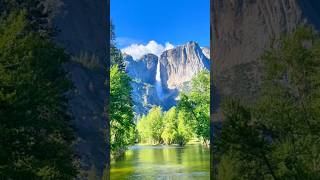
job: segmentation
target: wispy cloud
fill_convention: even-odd
[[[150,53],[154,54],[158,56],[159,56],[166,50],[174,48],[174,45],[168,42],[164,45],[160,44],[153,40],[151,41],[145,45],[143,44],[139,44],[135,43],[130,45],[130,46],[123,48],[121,51],[127,54],[132,56],[134,59],[138,59],[142,57],[144,55]]]

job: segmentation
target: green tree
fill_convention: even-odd
[[[230,99],[225,100],[222,107],[225,120],[222,127],[220,132],[216,136],[214,143],[215,154],[215,158],[222,161],[225,157],[225,160],[232,161],[241,160],[240,164],[241,174],[238,175],[240,179],[248,179],[271,178],[274,173],[273,163],[272,163],[268,154],[270,151],[270,149],[268,137],[263,135],[263,131],[260,131],[254,121],[252,121],[252,112],[250,108],[242,105],[239,101]],[[219,165],[218,170],[224,168]],[[223,177],[222,173],[217,176]],[[228,156],[232,154],[232,158]],[[221,166],[225,165],[222,162]]]
[[[177,117],[178,121],[177,132],[175,138],[175,142],[181,146],[184,146],[193,136],[193,129],[191,122],[187,120],[190,116],[186,115],[188,114],[182,110],[180,112],[179,110]]]
[[[133,120],[134,116],[133,111],[133,104],[131,96],[131,91],[132,89],[130,85],[131,80],[129,76],[124,72],[118,68],[118,65],[113,65],[110,70],[110,105],[109,111],[110,123],[111,127],[110,139],[111,153],[116,156],[122,154],[126,150],[128,146],[134,142],[133,132],[135,129],[135,125]]]
[[[49,40],[40,36],[37,32],[30,31],[30,24],[26,17],[26,13],[13,14],[0,20],[0,133],[0,177],[7,179],[23,179],[27,177],[31,179],[73,179],[77,174],[77,170],[74,163],[75,158],[72,149],[74,135],[70,123],[70,118],[67,112],[67,106],[66,93],[71,87],[62,66],[69,58],[64,51]]]
[[[110,46],[110,53],[111,61],[110,59],[111,65],[115,65],[117,64],[120,70],[124,70],[125,68],[125,67],[121,50],[116,47],[116,36],[114,31],[115,28],[111,21],[110,26],[110,41],[111,39]]]
[[[173,143],[177,135],[178,124],[177,123],[177,115],[176,108],[174,107],[169,110],[170,111],[165,112],[163,119],[163,122],[164,126],[163,131],[161,135],[161,137],[163,140],[165,144],[169,145]]]
[[[189,93],[184,92],[180,94],[180,100],[178,103],[178,108],[186,112],[190,112],[185,115],[189,115],[189,119],[193,121],[195,130],[195,133],[198,137],[203,139],[205,144],[209,146],[210,132],[210,108],[209,110],[210,104],[210,76],[209,71],[205,70],[200,72],[194,77],[192,78],[191,85],[191,89]]]
[[[245,106],[236,100],[230,100],[226,102],[223,108],[223,113],[226,117],[221,129],[221,132],[217,133],[215,144],[216,152],[216,156],[224,157],[227,154],[232,153],[239,162],[241,172],[237,175],[243,179],[319,179],[320,175],[319,171],[320,153],[319,132],[320,120],[319,116],[320,94],[320,39],[317,33],[310,28],[300,27],[290,35],[281,39],[276,47],[265,53],[263,57],[265,70],[261,92],[261,96],[256,103]]]
[[[139,142],[147,143],[151,143],[152,141],[152,132],[151,121],[148,121],[148,119],[146,115],[144,115],[138,120],[137,127],[137,128],[139,136]]]
[[[157,107],[154,107],[150,110],[148,115],[147,120],[150,121],[151,131],[151,137],[154,143],[158,143],[158,144],[162,142],[162,138],[161,137],[163,130],[163,115],[161,107],[155,106]]]
[[[162,141],[161,135],[162,135],[164,125],[163,120],[163,113],[161,107],[157,106],[154,106],[154,107],[150,109],[148,114],[143,116],[142,117],[138,122],[137,126],[138,130],[138,133],[140,137],[141,142],[156,144],[160,144]]]
[[[226,155],[222,156],[221,160],[219,163],[217,180],[238,180],[242,178],[240,176],[239,178],[240,170],[240,164],[241,162],[236,159],[234,159],[232,154],[228,154],[230,155]]]

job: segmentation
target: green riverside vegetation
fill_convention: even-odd
[[[223,105],[223,111],[225,120],[222,124],[220,132],[216,134],[216,138],[214,142],[214,157],[218,165],[216,166],[215,175],[217,179],[315,179],[320,179],[320,155],[320,117],[320,36],[313,29],[305,27],[299,27],[295,32],[275,43],[276,47],[268,51],[263,55],[264,63],[264,73],[260,97],[256,103],[248,104],[244,104],[241,100],[233,99],[226,99]]]
[[[189,92],[181,92],[179,101],[177,107],[173,107],[166,112],[162,111],[161,107],[153,107],[148,114],[141,117],[138,121],[137,128],[139,136],[139,142],[150,144],[168,144],[166,145],[176,144],[183,146],[195,137],[203,141],[206,146],[209,146],[210,120],[209,112],[210,100],[210,77],[208,71],[205,70],[195,75],[191,82],[191,88]]]

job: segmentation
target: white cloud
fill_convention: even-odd
[[[173,49],[174,47],[174,45],[168,42],[165,44],[165,50]]]
[[[150,53],[154,54],[158,56],[159,56],[166,50],[174,48],[174,47],[175,46],[168,42],[165,45],[159,44],[155,41],[153,40],[146,44],[147,45],[139,44],[132,44],[129,46],[121,50],[122,52],[132,56],[134,59],[138,59],[142,57],[144,55]]]

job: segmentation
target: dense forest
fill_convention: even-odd
[[[55,30],[50,28],[45,20],[47,15],[43,13],[43,8],[38,0],[21,1],[11,0],[0,0],[0,7],[1,14],[0,19],[0,133],[0,175],[1,179],[24,179],[27,177],[30,179],[72,179],[76,177],[78,173],[77,160],[72,148],[75,137],[70,122],[71,118],[67,111],[67,100],[65,96],[72,86],[67,77],[62,65],[70,59],[64,50],[55,44],[52,40]]]
[[[214,139],[214,159],[217,164],[215,171],[216,179],[320,179],[319,167],[320,157],[320,136],[319,132],[320,102],[320,39],[319,34],[311,28],[305,27],[299,27],[293,33],[274,42],[273,48],[265,52],[262,57],[264,73],[260,93],[260,98],[254,103],[246,103],[239,99],[225,99],[223,103],[223,112],[225,119]]]

